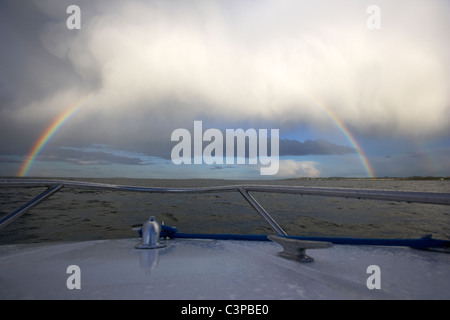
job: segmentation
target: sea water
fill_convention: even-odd
[[[238,192],[195,194],[160,194],[74,189],[65,187],[42,204],[32,209],[0,231],[0,244],[44,242],[49,241],[76,241],[106,239],[131,238],[139,236],[136,229],[151,216],[155,216],[158,221],[177,228],[179,232],[190,233],[275,234],[272,229]],[[377,238],[419,238],[430,233],[435,239],[446,239],[450,232],[450,206],[373,200],[348,199],[344,198],[253,192],[255,198],[289,235]],[[188,180],[126,179],[77,179],[84,181],[148,187],[199,187],[244,184],[264,184],[315,187],[335,187],[432,192],[450,192],[450,180],[400,180],[390,179],[382,180],[360,179],[302,179],[259,181],[242,181],[193,179]],[[42,192],[46,188],[0,188],[0,217],[11,212]]]

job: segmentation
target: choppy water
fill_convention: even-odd
[[[131,230],[135,226],[141,224],[152,215],[167,225],[174,226],[181,232],[255,234],[270,234],[275,233],[239,193],[195,194],[156,194],[121,192],[80,190],[64,188],[42,204],[28,212],[0,231],[0,244],[52,241],[70,241],[137,237],[137,231]],[[434,238],[446,239],[446,235],[450,234],[450,206],[393,202],[280,194],[252,193],[256,198],[289,235],[388,238],[417,238],[427,234],[432,234]],[[374,180],[295,180],[261,181],[197,180],[106,179],[84,179],[84,181],[140,186],[185,187],[192,187],[237,184],[267,184],[378,189],[443,192],[450,192],[450,181]],[[21,189],[0,189],[0,216],[11,212],[41,192],[43,188]]]

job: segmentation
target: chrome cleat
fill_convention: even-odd
[[[314,258],[311,257],[306,254],[306,249],[314,249],[327,248],[332,246],[332,243],[328,242],[318,241],[307,241],[287,238],[281,236],[269,235],[268,237],[270,240],[279,244],[283,247],[284,251],[280,252],[278,255],[284,258],[301,262],[313,262]]]
[[[140,249],[153,249],[165,247],[165,243],[159,243],[160,236],[161,230],[161,226],[154,216],[153,216],[143,224],[142,229],[142,243],[135,246],[135,248]]]

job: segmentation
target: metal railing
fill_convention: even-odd
[[[0,219],[0,229],[4,227],[19,217],[27,211],[36,206],[60,190],[65,187],[79,189],[101,190],[135,192],[160,193],[174,193],[178,194],[195,193],[208,193],[239,192],[252,207],[265,219],[278,235],[287,236],[287,234],[257,201],[250,192],[260,192],[293,194],[334,197],[354,198],[375,200],[408,202],[446,205],[450,205],[450,193],[421,192],[363,189],[337,188],[268,185],[233,185],[206,187],[190,188],[173,188],[129,186],[76,181],[64,180],[30,179],[0,179],[0,188],[48,187],[49,188],[19,208]]]

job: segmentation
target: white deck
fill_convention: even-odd
[[[122,239],[59,244],[13,245],[0,246],[0,299],[7,299],[450,299],[450,255],[406,248],[338,245],[325,249],[306,251],[316,259],[311,263],[300,263],[284,259],[276,255],[283,249],[279,245],[271,242],[200,240],[168,240],[166,248],[153,250],[139,250],[134,248],[140,239]],[[366,273],[368,265],[378,265],[380,269],[381,289],[367,289],[366,282],[370,274]],[[80,266],[81,289],[67,289],[66,282],[70,274],[66,273],[68,265]]]

